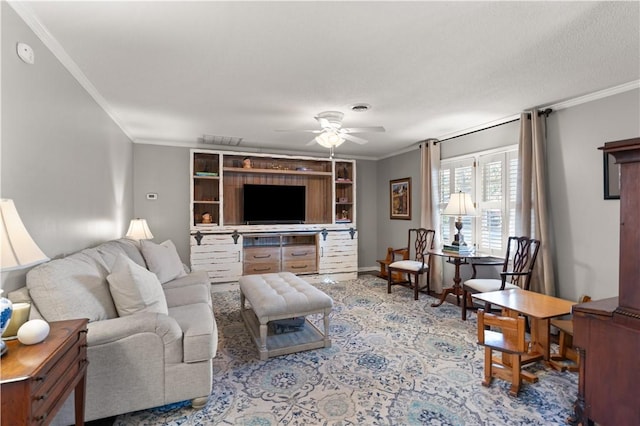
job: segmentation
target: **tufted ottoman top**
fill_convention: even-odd
[[[323,292],[290,272],[280,272],[267,274],[242,276],[239,280],[240,289],[250,303],[253,310],[258,318],[276,316],[322,310],[334,306],[331,298]]]

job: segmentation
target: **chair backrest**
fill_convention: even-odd
[[[408,242],[407,246],[409,250],[409,259],[425,263],[429,256],[424,254],[429,250],[433,249],[435,231],[433,230],[422,228],[413,228],[408,230]]]
[[[519,316],[516,318],[496,315],[488,313],[485,313],[483,309],[478,309],[477,314],[477,323],[478,343],[492,348],[514,353],[522,353],[526,352],[528,345],[525,338],[526,326],[525,317]],[[501,333],[494,330],[489,330],[489,326],[500,329]]]
[[[541,241],[527,237],[522,237],[512,236],[508,238],[507,251],[503,268],[503,272],[511,272],[522,275],[510,275],[509,279],[511,283],[525,290],[529,290],[531,278]]]

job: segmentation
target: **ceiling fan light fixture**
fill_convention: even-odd
[[[315,139],[318,144],[326,148],[338,147],[345,141],[341,136],[334,132],[327,131],[318,135]]]

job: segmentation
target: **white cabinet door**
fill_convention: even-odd
[[[357,233],[354,229],[353,234],[348,230],[328,230],[325,238],[322,232],[319,237],[320,241],[319,243],[320,249],[318,271],[320,275],[329,275],[340,274],[335,279],[353,279],[357,277],[358,259],[357,261],[358,247]]]
[[[237,235],[236,242],[231,234],[203,234],[199,245],[195,236],[191,234],[191,257],[190,255],[191,267],[194,270],[206,270],[212,283],[227,282],[237,281],[242,274],[242,250],[243,244],[242,235]]]

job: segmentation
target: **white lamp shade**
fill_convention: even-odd
[[[330,131],[325,131],[317,136],[315,139],[318,144],[326,148],[339,147],[344,141],[344,139],[334,132]]]
[[[151,232],[145,219],[136,218],[131,220],[130,225],[125,237],[136,240],[147,239],[152,239],[153,235]]]
[[[50,260],[45,254],[44,254],[33,240],[26,229],[15,207],[13,200],[7,199],[0,199],[1,230],[1,261],[0,270],[7,271],[25,268]]]
[[[468,194],[461,191],[451,195],[449,202],[443,212],[443,215],[458,216],[458,217],[465,216],[476,216],[477,214],[475,209],[471,198],[469,194]]]

